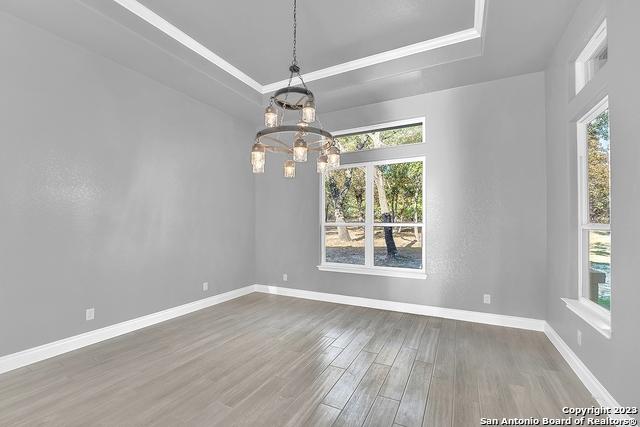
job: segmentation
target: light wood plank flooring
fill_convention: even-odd
[[[0,426],[92,426],[183,425],[206,426],[436,426],[459,427],[479,425],[480,417],[562,417],[562,406],[590,406],[596,403],[543,333],[255,293],[207,309],[0,375]]]

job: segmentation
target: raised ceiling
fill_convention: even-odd
[[[320,112],[346,108],[389,99],[543,70],[547,60],[580,0],[435,0],[322,0],[299,0],[299,58],[303,71],[318,99]],[[174,88],[192,97],[256,124],[266,97],[286,77],[291,47],[291,1],[167,0],[1,0],[0,9]]]
[[[304,74],[380,53],[474,28],[475,0],[367,0],[363,1],[325,0],[321,1],[299,0],[298,5],[298,55]],[[263,85],[279,81],[287,76],[287,68],[291,58],[292,18],[292,1],[257,1],[249,2],[226,0],[211,1],[193,0],[138,0],[145,6]]]

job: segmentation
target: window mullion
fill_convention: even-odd
[[[321,245],[320,262],[322,264],[326,263],[325,230],[326,219],[325,216],[325,178],[324,174],[320,174],[320,195],[319,199],[320,211],[320,241]]]
[[[371,164],[366,165],[365,185],[366,212],[365,215],[365,266],[370,267],[374,266],[374,250],[373,227],[373,218],[374,214],[373,199],[373,188],[374,170],[375,166]]]

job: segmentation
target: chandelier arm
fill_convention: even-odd
[[[298,74],[297,72],[298,77],[302,83],[303,87],[308,90],[307,86],[302,76],[298,70]]]
[[[293,153],[291,149],[277,146],[266,146],[266,148],[265,149],[270,152],[277,153],[281,153],[289,154]]]
[[[288,151],[290,150],[290,146],[286,143],[273,136],[266,135],[261,137],[260,142],[264,139],[268,140],[280,145],[282,147],[277,147],[272,145],[262,144],[269,148],[273,149],[273,151],[280,151],[277,149],[283,148]]]
[[[283,132],[290,132],[294,133],[302,130],[307,133],[321,136],[326,138],[331,141],[333,141],[333,137],[332,134],[322,129],[310,126],[302,129],[298,126],[294,125],[283,125],[270,128],[266,128],[260,131],[256,135],[256,142],[259,142],[260,139],[266,136]]]
[[[304,95],[297,100],[295,104],[297,105],[301,103],[303,99],[306,99],[304,98],[308,96],[306,95]]]

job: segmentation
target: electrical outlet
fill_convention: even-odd
[[[582,344],[582,334],[581,330],[578,329],[577,332],[577,342],[578,346],[581,346]]]
[[[204,291],[208,291],[209,287],[209,286],[208,282],[204,282],[202,285],[202,290]]]
[[[287,273],[284,273],[282,277],[282,279],[285,283],[286,282],[288,281],[288,277]]]
[[[484,304],[491,304],[491,295],[489,294],[484,294],[483,300]]]
[[[95,308],[88,308],[90,309],[86,309],[86,320],[89,321],[94,319],[95,315]]]

